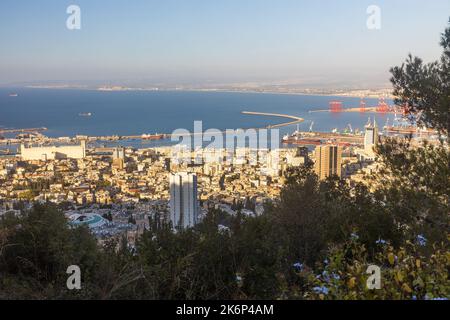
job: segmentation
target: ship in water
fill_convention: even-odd
[[[91,117],[92,115],[92,113],[90,112],[86,112],[88,113],[79,113],[79,116],[84,117]]]
[[[163,134],[142,134],[141,138],[144,140],[161,140],[165,138],[165,135]]]
[[[9,97],[18,97],[18,94],[16,93],[11,93],[10,92]]]

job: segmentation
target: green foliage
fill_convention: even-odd
[[[231,229],[232,235],[232,248],[234,261],[235,271],[238,281],[239,287],[238,298],[262,299],[270,299],[279,294],[279,274],[281,270],[283,262],[283,249],[280,245],[280,238],[278,238],[272,221],[269,216],[264,215],[259,217],[253,218],[248,217],[242,218],[238,216],[235,220]]]
[[[450,298],[450,282],[448,278],[448,272],[450,265],[450,257],[446,246],[442,244],[433,245],[430,253],[425,255],[422,249],[418,243],[407,242],[405,246],[395,249],[387,244],[379,244],[380,248],[376,255],[370,256],[364,246],[357,241],[349,241],[345,244],[331,249],[327,260],[318,276],[308,271],[298,273],[299,277],[306,278],[310,286],[304,295],[309,299],[352,300],[360,299],[369,300],[379,299],[386,300],[397,300],[401,299],[414,300],[419,300],[441,298]],[[369,265],[375,265],[381,267],[381,289],[369,290],[367,284],[370,274],[366,273]]]
[[[274,219],[273,224],[279,229],[279,233],[287,241],[286,246],[290,250],[286,253],[290,259],[297,259],[312,266],[322,258],[329,245],[341,243],[353,232],[358,231],[361,235],[361,239],[369,248],[373,247],[374,242],[381,237],[397,244],[402,236],[401,231],[396,224],[395,217],[387,212],[384,202],[375,199],[366,186],[359,184],[351,188],[345,181],[334,178],[330,178],[325,181],[320,182],[310,169],[303,168],[289,173],[287,185],[283,190],[279,201],[269,210]]]
[[[146,232],[141,238],[137,247],[138,254],[136,258],[143,270],[144,278],[137,287],[140,291],[137,298],[148,299],[207,299],[232,298],[233,289],[236,285],[229,233],[218,232],[215,212],[211,212],[204,222],[195,229],[181,231],[174,233],[166,227]]]
[[[379,185],[375,193],[375,197],[383,201],[385,210],[396,219],[397,223],[403,227],[406,239],[415,234],[423,234],[432,241],[440,242],[446,240],[446,232],[449,226],[449,204],[450,186],[449,182],[450,170],[448,165],[449,153],[448,147],[441,145],[435,146],[425,142],[421,145],[411,146],[409,140],[388,139],[376,149],[383,164],[379,173],[373,177],[373,183]]]
[[[65,217],[54,206],[37,204],[25,217],[17,218],[12,216],[2,220],[0,226],[0,231],[4,236],[0,260],[0,297],[7,298],[35,298],[62,297],[68,293],[65,288],[66,274],[67,267],[74,264],[85,266],[87,280],[94,265],[94,258],[98,250],[95,240],[87,229],[83,228],[75,229],[69,229]]]
[[[440,61],[424,64],[422,59],[409,55],[406,61],[399,67],[395,67],[391,69],[392,76],[391,81],[394,87],[394,95],[396,104],[407,107],[408,111],[411,115],[421,113],[422,115],[419,122],[429,127],[433,127],[443,132],[448,132],[450,125],[450,119],[448,116],[450,105],[450,27],[445,30],[442,36],[441,45],[444,50]]]

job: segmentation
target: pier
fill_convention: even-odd
[[[242,114],[249,115],[268,116],[272,117],[276,117],[290,119],[295,120],[279,124],[266,126],[268,127],[265,128],[276,128],[288,126],[304,122],[304,119],[299,117],[290,115],[274,113],[257,112],[247,111],[243,111]]]

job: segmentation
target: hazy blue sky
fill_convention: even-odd
[[[388,68],[402,62],[409,52],[429,60],[438,58],[441,51],[438,42],[450,16],[450,1],[446,0],[367,0],[129,0],[75,0],[71,1],[57,0],[0,0],[0,85],[28,81],[61,80],[65,81],[122,80],[149,82],[154,81],[180,82],[265,81],[298,80],[307,83],[356,83],[374,85],[388,82]],[[66,28],[67,8],[71,3],[81,6],[81,30],[71,31]],[[380,6],[382,11],[381,31],[368,30],[366,8],[372,4]]]

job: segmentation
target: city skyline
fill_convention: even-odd
[[[97,3],[82,0],[75,3],[43,1],[39,3],[4,1],[0,4],[0,17],[3,26],[0,30],[0,38],[5,45],[2,49],[0,64],[0,86],[8,86],[53,83],[145,85],[158,84],[183,84],[196,85],[242,83],[267,83],[314,87],[352,86],[379,87],[388,83],[389,68],[403,59],[409,52],[431,62],[439,57],[438,41],[450,8],[448,1],[436,1],[430,6],[420,1],[357,1],[309,3],[305,1],[230,1],[213,3],[199,0],[187,3],[176,1],[155,2],[136,1],[124,10],[119,2]],[[69,16],[65,10],[74,3],[81,8],[81,30],[69,30],[65,24]],[[367,7],[377,5],[381,11],[381,29],[372,31],[367,28]]]

